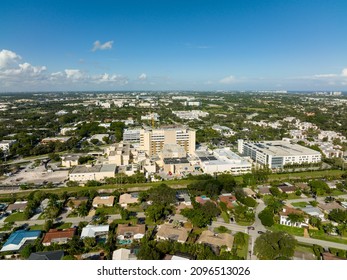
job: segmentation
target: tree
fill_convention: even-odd
[[[271,227],[274,223],[274,215],[273,211],[269,208],[266,207],[265,209],[258,214],[258,216],[261,221],[261,222],[264,226]]]
[[[299,223],[304,222],[304,218],[303,214],[293,213],[291,213],[287,215],[288,218],[287,219],[291,224],[295,224]]]
[[[162,184],[157,187],[153,188],[148,191],[149,196],[148,199],[152,201],[153,204],[160,204],[165,205],[165,206],[170,204],[175,203],[176,199],[176,191],[165,184]]]
[[[53,221],[51,220],[47,220],[44,225],[44,230],[47,232],[51,229],[53,225]]]
[[[89,212],[89,208],[87,202],[82,202],[77,209],[78,216],[83,217],[87,216]]]
[[[130,213],[127,209],[121,208],[120,213],[122,219],[124,220],[128,220],[130,216]]]
[[[343,223],[347,222],[347,210],[337,209],[333,209],[329,214],[329,219],[338,223]]]
[[[233,192],[237,184],[234,178],[235,177],[230,174],[222,174],[217,176],[217,179],[221,184],[224,190],[228,192]]]
[[[31,254],[31,253],[35,252],[35,249],[33,244],[29,244],[27,245],[21,250],[20,254],[22,258],[27,259],[28,259]]]
[[[297,242],[295,238],[291,235],[282,231],[277,232],[267,232],[261,235],[256,239],[254,249],[255,253],[259,259],[267,260],[290,259],[294,254],[295,249]]]

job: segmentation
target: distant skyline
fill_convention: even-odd
[[[206,0],[172,1],[168,0],[88,1],[2,0],[1,4],[0,47],[0,92],[16,91],[124,90],[324,90],[347,91],[347,41],[346,37],[347,17],[347,1],[343,0],[244,0],[214,1]]]

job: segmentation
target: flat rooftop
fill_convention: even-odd
[[[267,154],[274,156],[285,156],[306,155],[320,155],[320,152],[311,149],[297,144],[293,144],[287,141],[264,141],[262,142],[245,142],[244,145],[249,146],[258,151]]]

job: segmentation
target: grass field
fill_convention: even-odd
[[[290,204],[294,207],[303,208],[307,206],[309,204],[305,202],[294,202]]]
[[[102,208],[97,208],[95,214],[96,215],[104,214],[105,215],[110,215],[117,214],[119,213],[119,209],[115,207],[100,207]]]
[[[223,211],[221,214],[221,216],[223,219],[225,223],[230,223],[230,218],[228,214],[229,213],[227,213]]]
[[[72,224],[73,223],[65,223],[61,224],[61,225],[56,228],[58,229],[64,229],[71,228]]]
[[[5,219],[5,222],[12,222],[21,221],[25,221],[26,219],[24,215],[24,213],[19,212],[15,212],[17,213],[14,213],[9,216]]]
[[[43,225],[32,225],[34,226],[30,226],[30,230],[39,230],[43,231],[45,226]]]
[[[338,236],[331,236],[326,234],[322,231],[316,230],[309,230],[309,234],[311,238],[313,238],[328,241],[344,244],[347,244],[347,238],[343,238]]]
[[[290,234],[298,236],[304,236],[304,229],[302,228],[292,227],[278,224],[274,224],[270,229],[273,231],[284,231]]]

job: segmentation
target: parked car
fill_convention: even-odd
[[[250,230],[255,230],[255,227],[251,226],[248,226],[247,229]]]
[[[258,234],[264,234],[264,232],[262,231],[258,231]]]

